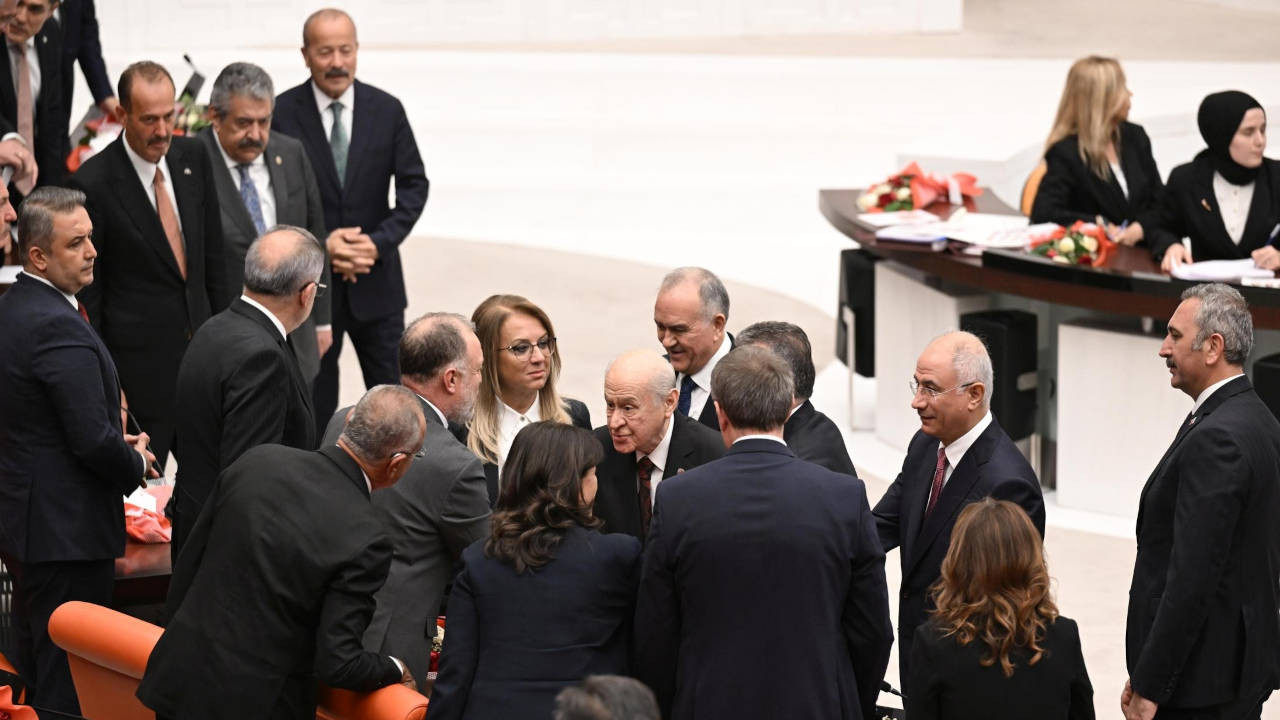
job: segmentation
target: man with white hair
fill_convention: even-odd
[[[928,589],[939,577],[955,520],[963,506],[988,496],[1011,501],[1024,508],[1043,537],[1045,520],[1042,492],[1034,471],[989,411],[994,372],[986,348],[976,336],[965,332],[949,332],[932,341],[920,355],[910,385],[913,394],[911,404],[921,418],[921,428],[911,441],[900,473],[873,510],[884,552],[900,547],[902,574],[899,603],[899,642],[900,676],[908,695],[912,690],[905,686],[915,629],[926,619],[930,604]]]

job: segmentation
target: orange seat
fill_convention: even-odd
[[[1020,210],[1023,215],[1030,216],[1039,187],[1044,176],[1047,171],[1047,165],[1042,159],[1039,164],[1033,170],[1028,177],[1023,187],[1020,206]]]
[[[136,698],[135,693],[151,652],[163,631],[160,627],[104,607],[82,602],[68,602],[59,607],[50,618],[49,633],[54,641],[67,652],[83,715],[94,720],[153,720],[155,715]],[[427,698],[398,684],[367,694],[322,687],[317,717],[326,720],[419,720],[426,714]]]

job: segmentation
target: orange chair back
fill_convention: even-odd
[[[1024,185],[1021,198],[1020,209],[1022,214],[1029,217],[1031,213],[1040,184],[1047,170],[1047,164],[1042,160],[1029,175]]]

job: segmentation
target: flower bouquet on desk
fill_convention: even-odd
[[[953,204],[962,205],[966,199],[979,196],[983,192],[976,184],[976,177],[966,173],[957,173],[943,179],[924,172],[913,162],[900,172],[891,176],[883,182],[868,189],[857,201],[859,209],[864,212],[894,212],[925,208],[943,199]]]
[[[1032,240],[1028,247],[1030,253],[1062,264],[1098,267],[1104,266],[1110,258],[1116,244],[1108,238],[1104,230],[1095,224],[1078,221],[1068,228],[1060,226],[1049,234]]]

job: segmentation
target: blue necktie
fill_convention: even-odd
[[[678,403],[677,410],[685,415],[689,414],[691,403],[691,395],[692,391],[697,385],[689,375],[685,375],[681,383],[680,393]]]
[[[237,167],[240,177],[240,193],[246,208],[252,219],[259,237],[265,232],[266,228],[262,212],[261,203],[256,187],[249,174],[250,165],[240,163]]]

